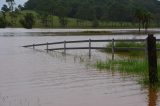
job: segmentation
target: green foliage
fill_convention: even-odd
[[[136,19],[138,20],[139,26],[139,32],[141,27],[141,26],[147,30],[148,26],[149,27],[151,20],[152,18],[153,20],[152,13],[151,12],[141,9],[136,9],[135,14]]]
[[[121,22],[135,22],[135,14],[138,8],[147,12],[149,12],[152,14],[153,14],[155,21],[157,20],[158,22],[159,15],[155,15],[155,14],[159,14],[160,9],[158,5],[159,3],[158,1],[152,0],[148,0],[147,2],[144,0],[28,0],[24,6],[25,9],[30,10],[34,10],[38,12],[49,13],[47,14],[61,16],[62,14],[66,17],[70,17],[79,19],[84,20],[88,20],[92,21],[95,19],[101,20],[105,20]],[[148,23],[146,25],[148,28]]]
[[[116,49],[116,47],[120,47],[133,48],[131,47],[135,48],[133,47],[138,48],[145,48],[146,47],[145,43],[141,43],[131,42],[116,42],[114,46]],[[116,50],[115,52],[118,54],[132,56],[139,56],[137,57],[141,56],[144,56],[145,52],[144,54],[144,51],[140,51],[128,50]],[[112,43],[108,43],[110,44],[107,44],[107,49],[103,50],[106,52],[112,52],[111,47],[112,49]],[[160,48],[160,43],[157,43],[157,48]]]
[[[0,16],[0,28],[5,28],[7,26],[7,22],[6,19]]]
[[[10,21],[12,27],[13,26],[16,24],[16,23],[18,15],[18,13],[14,12],[9,12],[9,14],[11,22]]]
[[[32,13],[27,13],[24,17],[24,19],[21,19],[20,22],[24,28],[31,29],[35,23],[34,17]]]
[[[67,18],[63,17],[59,17],[59,23],[60,23],[62,27],[66,27],[68,23],[68,22]]]
[[[104,62],[100,62],[102,61],[97,62],[95,66],[99,69],[101,70],[105,70],[104,69],[108,71],[117,71],[124,74],[124,73],[126,74],[130,74],[139,75],[141,79],[140,78],[140,82],[143,82],[143,84],[149,84],[148,71],[148,63],[146,61],[138,59],[127,59],[123,60],[112,60]],[[158,73],[160,72],[160,63],[158,60]],[[159,80],[160,78],[160,74],[158,74],[158,78]]]
[[[59,23],[60,23],[62,27],[66,27],[68,23],[68,21],[66,17],[68,12],[66,8],[64,6],[63,7],[61,3],[58,7],[57,11],[56,11],[59,19]]]
[[[134,59],[136,60],[130,59],[126,59],[128,60],[112,60],[105,62],[97,62],[96,67],[100,69],[109,69],[117,71],[115,70],[117,70],[121,72],[126,72],[130,73],[143,74],[146,72],[147,72],[148,68],[147,67],[147,62],[146,62],[142,60]]]
[[[60,17],[61,16],[57,16],[46,13],[37,13],[36,11],[28,10],[22,10],[24,11],[17,10],[19,11],[7,12],[1,12],[1,15],[4,14],[3,16],[5,17],[7,22],[7,26],[12,27],[22,27],[22,23],[21,25],[20,20],[24,20],[24,16],[28,13],[32,13],[34,17],[35,21],[34,27],[39,28],[59,28],[63,27],[74,28],[89,28],[93,27],[104,28],[108,27],[106,28],[133,28],[137,27],[138,24],[133,24],[130,22],[119,22],[105,21],[101,21],[95,18],[94,20],[88,21],[90,20],[85,20],[74,18],[70,18],[65,16],[61,17],[62,18],[60,22]]]
[[[95,18],[92,22],[92,27],[99,27],[99,21],[96,19]]]
[[[2,8],[0,9],[4,12],[8,12],[10,10],[7,6],[7,5],[4,4]]]
[[[15,5],[15,1],[13,0],[6,0],[7,4],[8,3],[10,11],[13,11],[14,7],[13,6]]]
[[[34,20],[35,22],[33,27],[40,28],[57,28],[64,27],[64,26],[61,25],[60,21],[58,16],[49,15],[45,14],[47,15],[43,14],[38,14],[37,12],[29,10],[25,10],[21,11],[17,11],[17,12],[15,11],[11,13],[12,12],[1,12],[0,14],[3,18],[4,16],[7,22],[7,26],[12,27],[23,27],[23,26],[20,22],[20,20],[24,20],[24,16],[28,13],[29,13],[33,14],[34,18]],[[67,22],[67,23],[65,22],[65,28],[66,27],[74,28],[81,27],[85,28],[87,27],[91,27],[91,22],[89,21],[83,20],[79,26],[77,26],[77,19],[73,18],[71,18],[65,17],[65,21],[68,21]]]

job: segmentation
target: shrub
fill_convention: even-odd
[[[6,19],[5,19],[2,17],[0,17],[0,28],[5,28],[7,26],[7,22]]]
[[[34,17],[32,13],[26,13],[26,16],[25,14],[24,19],[21,19],[20,22],[24,28],[31,29],[35,23]]]
[[[67,27],[68,23],[68,22],[67,18],[63,17],[59,17],[59,23],[60,23],[62,27]]]
[[[138,42],[140,43],[136,42],[138,43],[134,42],[116,42],[114,46],[115,48],[119,48],[117,47],[122,48],[124,47],[129,48],[145,48],[146,46],[144,42],[142,43]],[[118,49],[114,51],[116,52],[116,54],[126,55],[124,56],[128,55],[126,56],[137,56],[140,57],[138,56],[142,57],[146,55],[144,55],[145,53],[144,52],[146,51],[142,50],[143,51],[132,50]],[[108,52],[106,53],[111,53],[112,51],[112,43],[110,43],[106,45],[106,49],[102,51]],[[160,48],[160,43],[157,43],[157,48]],[[159,53],[157,53],[158,55],[159,57]]]
[[[96,19],[92,21],[92,27],[99,27],[99,21]]]

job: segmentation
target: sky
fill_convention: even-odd
[[[23,5],[27,0],[14,0],[16,4],[17,7],[20,3],[21,4]],[[5,1],[7,0],[0,0],[0,10],[4,3],[5,4],[7,3]]]
[[[27,1],[29,0],[15,0],[16,6],[18,6],[19,4],[23,4],[22,5]],[[5,1],[7,0],[0,0],[0,10],[4,3],[5,4],[7,3]],[[156,0],[159,1],[160,1],[160,0]]]

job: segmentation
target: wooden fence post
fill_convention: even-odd
[[[35,49],[35,44],[33,44],[33,49]]]
[[[48,54],[48,52],[49,46],[47,41],[46,45],[46,48]]]
[[[114,60],[114,39],[112,39],[112,60]]]
[[[64,54],[66,54],[66,41],[64,41]]]
[[[148,52],[147,50],[148,56],[148,62],[149,74],[149,78],[150,84],[154,84],[159,81],[158,80],[157,64],[157,58],[156,43],[156,38],[152,35],[154,34],[148,34],[147,41],[147,48]]]
[[[146,38],[144,42],[145,48],[145,60],[149,59],[148,58],[148,45],[147,47],[148,43],[147,45],[147,40]]]
[[[91,39],[89,39],[89,59],[91,56]]]

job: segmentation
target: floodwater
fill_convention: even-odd
[[[107,60],[105,59],[110,59],[110,55],[103,54],[98,51],[92,51],[92,56],[91,61],[88,57],[88,51],[86,50],[67,51],[67,55],[65,57],[61,51],[47,53],[47,52],[42,49],[46,48],[36,48],[36,50],[20,47],[27,44],[40,43],[52,42],[68,40],[75,40],[98,39],[107,39],[130,38],[134,39],[139,38],[144,38],[147,36],[129,35],[124,35],[96,36],[39,36],[40,33],[47,30],[42,29],[34,31],[30,30],[28,32],[21,29],[14,29],[14,31],[11,29],[5,29],[0,31],[0,106],[98,106],[96,105],[103,106],[160,106],[160,93],[157,89],[150,87],[144,87],[140,84],[138,82],[139,77],[137,76],[122,74],[117,72],[107,71],[100,71],[93,67],[89,65],[95,62],[100,59]],[[92,44],[95,46],[105,46],[104,42],[99,44]],[[156,35],[157,38],[160,38],[160,36]],[[87,43],[82,45],[88,45]],[[72,45],[66,45],[69,46],[74,46]]]

